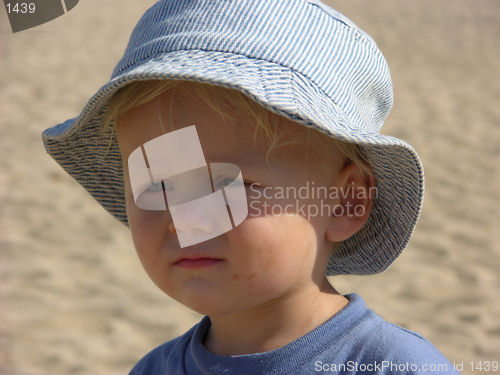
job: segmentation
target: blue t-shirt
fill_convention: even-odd
[[[241,375],[280,374],[287,375],[298,374],[459,374],[448,360],[428,341],[418,334],[387,322],[367,308],[362,298],[354,293],[346,296],[349,300],[348,305],[325,323],[298,339],[278,349],[263,353],[232,356],[221,356],[212,354],[205,349],[202,342],[211,324],[209,317],[205,317],[196,325],[183,335],[156,348],[139,361],[129,375],[143,375],[186,374],[191,375],[208,374],[213,375],[222,374],[226,375],[233,374]]]

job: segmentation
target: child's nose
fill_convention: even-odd
[[[175,206],[169,207],[176,233],[181,247],[193,245],[216,237],[231,230],[232,226],[227,207],[224,200],[224,196],[220,190],[204,197]],[[170,232],[172,232],[170,225],[169,227]]]
[[[172,226],[177,234],[181,232],[188,235],[210,234],[216,229],[216,222],[210,213],[209,213],[201,207],[194,208],[190,207],[188,208],[181,208],[175,211],[175,227],[173,224]],[[168,228],[172,231],[170,227]]]

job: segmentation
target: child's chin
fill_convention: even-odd
[[[184,287],[182,292],[171,296],[179,302],[192,310],[204,315],[224,315],[227,309],[225,305],[227,303],[228,299],[223,296],[210,281],[201,279],[189,280],[189,285]]]
[[[196,301],[181,302],[187,307],[196,312],[203,315],[213,317],[226,316],[240,312],[245,308],[232,303],[227,305],[228,299],[224,299],[226,303],[223,301],[216,298],[212,299],[208,298],[201,298]]]

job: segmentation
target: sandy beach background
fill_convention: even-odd
[[[0,231],[0,375],[74,374],[106,375],[125,374],[147,351],[189,329],[201,317],[162,294],[147,277],[136,258],[128,230],[109,215],[45,153],[39,134],[45,129],[77,115],[91,95],[106,82],[125,47],[132,28],[153,0],[84,0],[65,16],[35,28],[12,35],[4,10],[0,8],[0,112],[1,182]],[[343,293],[356,292],[364,297],[368,305],[387,320],[425,335],[453,362],[463,364],[463,374],[494,373],[485,371],[485,361],[500,361],[500,104],[500,2],[485,0],[337,0],[328,2],[373,36],[388,59],[394,81],[396,103],[382,132],[404,139],[418,150],[426,170],[426,194],[423,213],[409,247],[387,272],[371,277],[334,277],[331,282]],[[470,361],[475,366],[482,360],[483,371],[471,369]]]

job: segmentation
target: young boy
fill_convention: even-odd
[[[185,334],[153,350],[136,365],[130,374],[284,374],[345,373],[418,374],[428,372],[446,374],[457,373],[439,351],[419,335],[390,324],[366,308],[361,297],[354,294],[340,296],[325,276],[343,274],[367,275],[385,271],[408,243],[420,212],[423,194],[423,170],[414,148],[399,140],[377,134],[392,105],[392,87],[386,62],[373,41],[345,17],[316,0],[168,1],[160,1],[145,14],[134,30],[128,46],[111,79],[89,102],[79,117],[43,132],[46,150],[117,219],[130,226],[135,247],[148,276],[165,293],[207,317]]]

